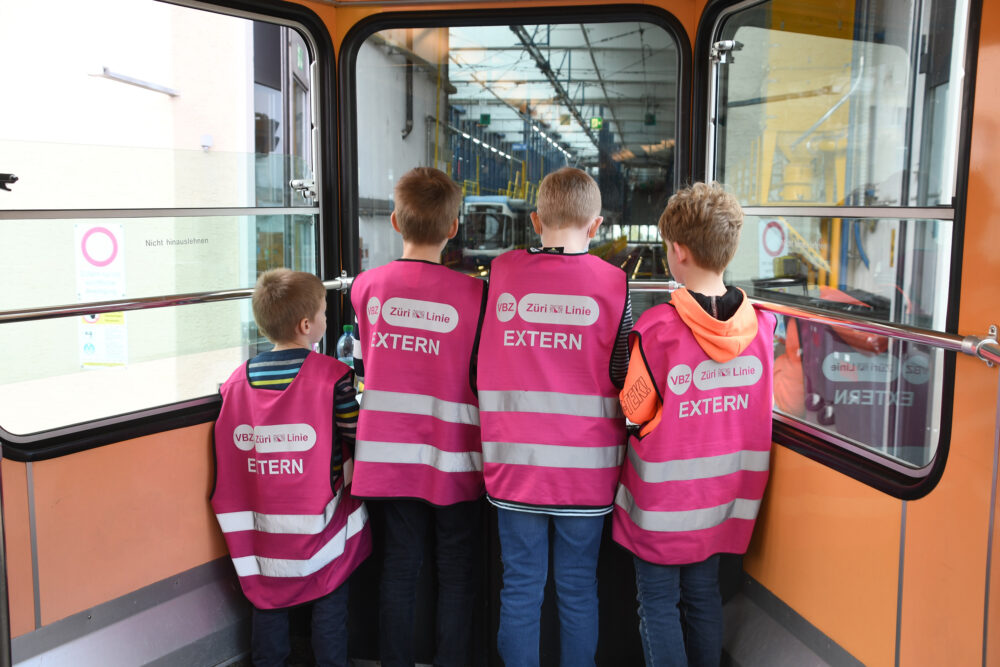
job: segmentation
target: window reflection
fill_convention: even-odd
[[[830,326],[803,319],[783,318],[777,333],[774,385],[775,407],[779,412],[817,426],[911,466],[922,467],[932,460],[939,436],[940,382],[943,353],[927,346],[867,334],[843,327]]]
[[[826,203],[859,206],[950,206],[955,193],[957,132],[960,114],[964,55],[964,30],[965,3],[874,0],[856,13],[852,7],[838,13],[828,3],[775,0],[732,15],[723,25],[719,38],[737,40],[738,48],[720,68],[716,178],[731,185],[745,205]]]

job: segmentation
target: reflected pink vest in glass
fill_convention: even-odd
[[[331,470],[335,433],[334,416],[334,383],[350,369],[333,358],[310,352],[292,383],[283,391],[251,388],[245,364],[236,370],[221,388],[223,403],[215,428],[216,481],[211,503],[221,527],[244,592],[252,604],[261,609],[282,608],[314,600],[335,590],[370,553],[371,543],[365,506],[349,494],[351,462],[345,450],[344,474],[332,489]]]
[[[672,306],[664,303],[643,313],[635,328],[649,372],[656,385],[647,391],[656,391],[663,402],[662,418],[658,426],[641,438],[631,436],[616,498],[613,519],[613,539],[644,560],[659,564],[685,564],[699,562],[716,553],[744,553],[747,548],[767,480],[771,441],[773,344],[774,316],[756,310],[758,334],[741,355],[723,364],[710,359]]]
[[[431,262],[400,260],[362,273],[355,279],[350,294],[358,319],[366,381],[359,419],[353,492],[360,497],[379,498],[401,497],[418,498],[440,507],[482,497],[483,485],[478,401],[471,387],[471,362],[486,287],[484,282]]]
[[[625,305],[628,286],[623,271],[590,254],[562,255],[515,250],[502,255],[492,263],[489,291],[478,358],[478,380],[486,488],[492,498],[545,507],[606,507],[612,503],[625,441],[624,419],[618,401],[618,390],[610,379],[610,364]]]

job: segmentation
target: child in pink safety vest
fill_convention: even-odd
[[[221,388],[223,403],[215,428],[216,481],[211,500],[243,590],[253,606],[251,644],[254,665],[284,665],[290,652],[289,608],[310,602],[312,608],[312,646],[316,665],[347,667],[347,578],[370,553],[371,542],[365,506],[349,494],[357,406],[351,369],[335,359],[312,351],[326,331],[326,292],[321,280],[312,274],[276,268],[261,275],[253,293],[253,315],[260,331],[274,343],[274,349],[257,355],[238,368]]]
[[[545,176],[538,190],[537,211],[530,214],[534,230],[541,235],[542,248],[509,251],[492,262],[488,297],[479,352],[478,379],[485,482],[489,501],[496,507],[503,568],[498,649],[507,667],[530,667],[539,665],[540,611],[551,558],[560,622],[560,665],[578,667],[594,664],[598,636],[597,561],[605,517],[611,512],[625,444],[625,424],[618,400],[628,363],[627,337],[633,321],[624,271],[588,253],[589,242],[601,223],[601,195],[597,183],[584,171],[566,167]]]
[[[620,401],[627,418],[641,427],[637,436],[631,436],[615,502],[612,538],[634,554],[641,636],[647,666],[719,665],[722,651],[722,607],[718,581],[720,553],[745,553],[768,477],[771,431],[774,316],[753,309],[742,290],[724,285],[722,275],[738,246],[743,219],[740,203],[719,184],[697,183],[674,194],[659,221],[671,275],[686,286],[673,292],[669,302],[644,311],[633,330],[630,367]]]
[[[486,289],[484,282],[441,265],[442,248],[457,233],[462,191],[448,175],[436,169],[420,167],[403,174],[394,190],[395,208],[389,219],[403,240],[403,258],[361,273],[352,284],[351,297],[358,320],[362,356],[354,364],[365,383],[358,427],[354,491],[360,497],[377,500],[383,518],[385,554],[380,589],[380,659],[383,667],[411,667],[414,663],[414,622],[417,585],[426,545],[432,544],[438,584],[434,664],[444,667],[463,667],[472,664],[472,639],[476,592],[480,586],[478,560],[484,491],[478,403],[472,369]]]

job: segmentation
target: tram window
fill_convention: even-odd
[[[508,250],[538,244],[527,214],[534,208],[539,183],[546,174],[568,164],[588,171],[600,185],[605,222],[590,251],[626,269],[633,278],[665,278],[663,252],[654,224],[678,182],[680,115],[685,102],[680,99],[681,53],[676,36],[660,25],[638,21],[513,24],[388,29],[372,34],[358,47],[354,73],[356,84],[358,210],[363,270],[399,258],[403,245],[389,223],[393,185],[404,172],[416,166],[433,166],[449,174],[464,190],[459,236],[445,250],[444,261],[460,271],[486,276],[491,259]]]
[[[850,4],[839,10],[820,0],[774,0],[728,15],[716,38],[738,42],[718,71],[718,128],[715,138],[716,178],[732,187],[745,206],[828,204],[858,206],[952,206],[957,174],[957,148],[964,70],[964,28],[967,5],[960,0],[877,0],[856,11]]]
[[[715,29],[708,155],[709,174],[736,193],[747,214],[740,248],[726,278],[762,296],[888,322],[944,331],[950,308],[953,243],[968,6],[963,0],[876,0],[859,9],[811,0],[773,0],[724,12]],[[944,357],[940,350],[795,319],[779,318],[775,384],[776,417],[912,477],[927,475],[937,450],[944,404]]]
[[[0,58],[16,63],[32,52],[32,67],[7,67],[0,75],[0,85],[31,103],[0,105],[0,168],[20,177],[15,188],[0,194],[0,238],[7,289],[0,291],[0,311],[253,287],[260,272],[280,265],[315,273],[319,272],[319,208],[289,187],[290,178],[312,178],[311,51],[305,36],[291,27],[152,1],[99,0],[86,3],[58,0],[53,3],[17,3],[5,7],[0,29]],[[77,423],[211,397],[235,366],[266,342],[256,331],[248,302],[194,305],[0,325],[0,346],[13,351],[0,378],[0,430],[23,437]],[[54,32],[44,50],[24,25],[48,25]]]

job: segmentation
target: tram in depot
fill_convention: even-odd
[[[531,237],[538,238],[533,233],[528,215],[530,208],[526,199],[513,199],[505,195],[476,196],[464,197],[460,217],[459,238],[463,268],[470,269],[488,267],[491,261],[503,253],[516,248],[527,248]]]
[[[400,256],[401,242],[389,224],[393,183],[412,166],[434,166],[465,189],[467,222],[476,197],[529,201],[543,175],[567,164],[588,171],[602,188],[602,256],[628,271],[635,316],[665,299],[669,283],[655,224],[672,191],[692,180],[718,180],[738,196],[746,214],[740,248],[725,277],[777,317],[771,475],[749,552],[723,561],[726,654],[737,664],[1000,665],[1000,567],[996,567],[1000,412],[997,335],[1000,216],[994,184],[1000,133],[1000,95],[990,77],[1000,66],[1000,6],[978,0],[447,0],[128,0],[49,0],[0,4],[0,182],[0,252],[5,275],[0,293],[0,423],[4,585],[0,661],[5,664],[231,664],[248,655],[248,612],[208,500],[213,481],[212,424],[219,410],[218,386],[236,366],[268,345],[253,323],[248,297],[259,273],[279,265],[318,274],[328,286],[329,332],[351,322],[349,291],[353,276]],[[642,665],[631,559],[605,536],[599,568],[601,665]],[[360,569],[351,590],[350,651],[357,664],[377,660],[377,553]],[[487,533],[477,630],[477,664],[494,665],[500,567],[495,534]],[[555,665],[558,640],[551,598],[543,609],[542,663]],[[419,624],[433,617],[431,602],[420,598]]]

